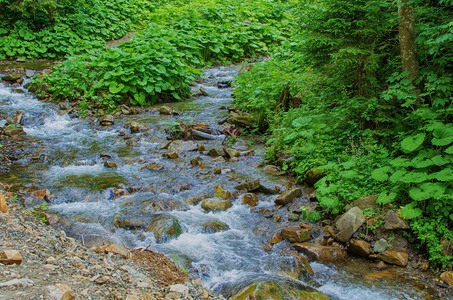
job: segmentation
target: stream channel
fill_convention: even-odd
[[[273,211],[275,195],[257,194],[260,200],[257,207],[251,208],[238,200],[239,193],[234,186],[249,179],[259,179],[262,185],[269,188],[279,187],[282,191],[295,182],[292,178],[263,173],[262,146],[254,144],[246,138],[241,139],[234,147],[241,151],[254,149],[256,154],[240,157],[230,162],[220,160],[196,151],[177,151],[180,158],[172,159],[165,157],[166,150],[159,150],[158,146],[166,142],[168,123],[183,121],[206,124],[213,128],[219,128],[218,122],[228,114],[227,110],[221,109],[232,102],[230,88],[218,88],[218,82],[232,81],[240,66],[205,69],[204,82],[192,88],[199,89],[202,85],[209,96],[195,97],[183,102],[171,103],[181,114],[177,116],[166,116],[150,109],[135,115],[117,115],[114,125],[105,127],[82,118],[73,118],[60,112],[58,105],[40,101],[30,93],[16,93],[0,82],[0,126],[5,125],[2,119],[15,115],[17,110],[24,114],[24,129],[27,135],[21,138],[27,147],[21,159],[12,165],[11,173],[2,176],[1,182],[18,184],[25,187],[32,185],[51,191],[51,208],[61,219],[62,228],[69,234],[88,244],[107,241],[133,248],[148,248],[165,254],[193,276],[201,278],[204,286],[227,297],[254,282],[272,280],[284,288],[321,291],[331,299],[435,299],[435,294],[416,281],[410,268],[390,267],[395,276],[370,282],[364,279],[366,275],[373,272],[365,260],[352,258],[342,263],[327,265],[310,261],[315,275],[300,275],[293,256],[288,254],[291,246],[286,240],[271,247],[265,247],[274,234],[289,226],[297,226],[297,222],[288,221],[286,207],[273,212],[282,216],[281,222],[275,222],[273,218],[266,218],[260,211]],[[173,217],[180,224],[182,232],[177,238],[156,240],[154,234],[143,230],[117,227],[119,221],[136,222],[152,219],[157,216]],[[203,199],[213,197],[214,189],[218,184],[233,193],[233,206],[226,211],[206,213],[197,201],[187,204],[186,199]],[[131,121],[148,126],[149,130],[132,134],[126,125]],[[212,221],[226,224],[226,230],[215,232],[206,228],[205,224]],[[212,141],[196,141],[207,149],[222,146],[220,140]],[[118,168],[106,168],[101,154],[110,156],[109,160],[117,164]],[[151,162],[163,165],[161,170],[139,170]],[[192,167],[190,160],[198,156],[204,163],[204,168]],[[115,189],[132,191],[130,195],[117,196]],[[308,197],[305,193],[298,201],[308,203]],[[214,174],[214,168],[220,168],[222,174]],[[322,234],[317,230],[314,239]],[[38,154],[39,159],[31,159]]]

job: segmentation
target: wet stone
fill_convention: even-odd
[[[288,216],[288,220],[291,221],[299,221],[300,215],[298,214],[293,213],[289,213]]]
[[[293,243],[301,243],[311,239],[311,231],[304,228],[296,227],[288,227],[283,229],[282,230],[281,235],[284,240],[287,240]]]
[[[287,191],[286,191],[277,197],[274,201],[275,204],[280,205],[285,205],[290,203],[296,198],[302,196],[302,190],[299,188],[294,188]]]
[[[219,185],[214,188],[214,193],[215,197],[217,197],[223,199],[231,199],[231,193],[229,191],[225,190],[223,186],[221,185]]]
[[[388,211],[385,217],[385,219],[384,228],[388,230],[405,229],[410,229],[410,227],[407,222],[398,216],[398,215],[395,211],[391,210],[389,211]]]
[[[380,253],[372,257],[378,258],[382,260],[387,263],[400,266],[407,266],[408,262],[408,254],[404,252],[399,252],[391,250],[387,250],[385,251]]]
[[[118,167],[116,163],[112,161],[108,161],[104,162],[104,167],[109,168],[116,168]]]
[[[248,205],[252,207],[257,206],[259,202],[258,196],[256,194],[252,193],[247,193],[245,194],[244,194],[239,197],[242,203]]]
[[[365,258],[369,256],[372,252],[372,249],[370,244],[362,240],[355,239],[351,239],[348,246],[347,251],[358,256],[365,257]]]
[[[174,151],[166,153],[166,156],[170,159],[175,159],[179,158],[179,156],[177,152]]]
[[[111,115],[105,115],[100,118],[100,125],[105,126],[110,126],[114,124],[114,117]]]

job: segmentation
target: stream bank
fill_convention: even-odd
[[[217,83],[231,81],[238,66],[206,69],[206,75],[194,88],[194,93],[202,88],[206,93],[186,101],[172,104],[179,114],[161,115],[158,109],[143,111],[139,114],[116,114],[109,126],[101,125],[100,120],[70,119],[63,106],[39,101],[30,94],[21,95],[11,91],[12,87],[4,88],[2,112],[11,118],[17,116],[16,109],[24,112],[23,128],[26,135],[18,138],[29,146],[4,181],[30,190],[21,200],[30,207],[48,202],[53,206],[49,209],[60,218],[54,225],[87,244],[95,246],[103,242],[111,242],[133,248],[151,248],[176,259],[181,266],[215,292],[229,296],[256,282],[275,282],[284,289],[311,292],[318,290],[332,299],[364,299],[371,296],[375,299],[423,299],[443,294],[448,290],[437,287],[432,283],[420,282],[411,264],[408,268],[386,266],[386,270],[377,271],[366,261],[359,258],[351,258],[325,262],[310,261],[313,274],[303,268],[303,261],[306,256],[291,250],[291,242],[278,238],[285,228],[303,228],[307,223],[300,220],[300,206],[316,206],[311,189],[302,189],[293,178],[266,173],[260,153],[262,148],[249,139],[243,137],[234,145],[224,147],[221,140],[172,142],[173,148],[166,149],[168,132],[175,122],[201,123],[221,133],[224,129],[218,123],[226,117],[226,107],[231,103],[231,92]],[[290,206],[275,206],[276,192],[290,191],[299,189]],[[314,228],[309,233],[309,240],[328,238],[320,224],[307,224]],[[224,148],[235,150],[233,155],[219,154]],[[40,189],[46,189],[39,198],[32,194]],[[139,125],[138,131],[132,130],[132,121]],[[342,251],[343,245],[329,242]],[[176,152],[178,157],[170,157],[170,152]],[[259,183],[256,187],[251,186],[257,179]],[[162,228],[172,230],[159,233]],[[209,209],[211,203],[217,208]],[[217,205],[226,205],[224,210]]]

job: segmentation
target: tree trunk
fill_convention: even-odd
[[[413,93],[420,94],[420,89],[416,87],[415,82],[419,77],[419,64],[417,56],[415,40],[415,20],[414,5],[411,0],[400,0],[398,9],[399,21],[399,39],[402,62],[402,71],[410,73],[404,78],[409,80],[414,87]]]

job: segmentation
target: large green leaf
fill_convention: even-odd
[[[438,172],[431,174],[431,178],[440,181],[445,182],[453,180],[453,170],[450,168],[444,168],[444,169]]]
[[[312,118],[308,116],[303,116],[305,117],[300,117],[292,121],[292,125],[296,127],[300,127],[308,125],[312,120]]]
[[[453,141],[453,129],[450,124],[446,125],[442,124],[440,125],[435,127],[433,131],[433,135],[432,144],[438,146],[445,146],[451,144]]]
[[[374,180],[379,181],[387,181],[389,178],[388,172],[387,168],[381,168],[374,170],[371,174],[371,176]]]
[[[384,205],[389,203],[393,201],[396,197],[396,193],[392,192],[389,193],[385,192],[381,192],[378,196],[377,200],[375,201],[379,204]]]
[[[406,219],[411,219],[416,218],[422,215],[422,211],[420,208],[416,208],[416,202],[412,202],[404,207],[401,211],[401,215]]]
[[[113,82],[109,87],[109,92],[113,94],[115,94],[119,92],[125,87],[123,83],[118,84],[115,82]]]
[[[421,133],[407,137],[401,142],[401,146],[404,151],[408,152],[412,152],[418,149],[423,143],[426,136],[426,134],[424,133]]]

